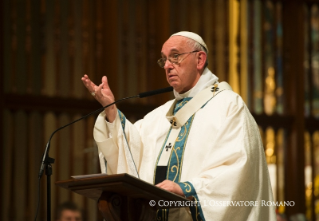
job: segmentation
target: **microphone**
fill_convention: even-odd
[[[147,97],[148,96],[152,96],[157,94],[169,92],[173,91],[173,87],[166,87],[168,88],[164,88],[151,91],[147,92],[144,92],[139,94],[139,98]]]
[[[95,113],[100,112],[106,108],[119,102],[124,100],[138,97],[141,98],[158,94],[172,91],[174,89],[171,87],[167,87],[169,88],[165,88],[147,92],[141,93],[137,95],[120,99],[110,104],[100,108],[74,121],[55,130],[51,135],[47,143],[43,156],[38,176],[39,193],[40,193],[40,184],[40,180],[43,174],[44,170],[46,171],[47,181],[47,221],[51,221],[51,180],[50,180],[52,173],[52,168],[51,164],[54,163],[54,159],[50,157],[49,156],[50,143],[52,138],[54,134],[60,130],[73,124]],[[38,199],[38,203],[36,215],[37,216],[38,211],[39,207],[39,198]],[[39,195],[38,193],[38,198],[40,195],[40,194]],[[36,221],[36,217],[35,218]]]
[[[50,158],[48,155],[50,146],[50,142],[54,134],[60,130],[73,124],[92,115],[105,109],[112,105],[113,105],[124,100],[130,99],[133,98],[138,98],[136,97],[142,98],[159,94],[173,91],[173,87],[166,87],[168,88],[163,88],[151,91],[141,93],[137,95],[123,98],[116,101],[110,104],[100,108],[76,120],[72,122],[57,129],[52,133],[46,146],[45,152],[44,152],[41,165],[40,168],[38,177],[40,180],[42,176],[45,168],[45,165],[48,163],[54,163],[54,159]]]

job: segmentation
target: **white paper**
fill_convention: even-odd
[[[70,176],[74,179],[79,179],[86,178],[97,177],[106,176],[108,175],[104,173],[100,173],[98,174],[94,174],[80,175]]]

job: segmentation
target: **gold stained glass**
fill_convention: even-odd
[[[239,2],[236,0],[230,0],[229,3],[229,10],[230,14],[229,23],[229,54],[229,83],[231,86],[234,92],[239,93],[240,93],[239,84],[239,76],[237,67],[238,63],[238,56],[239,48],[237,42],[238,31],[239,21]]]
[[[312,208],[314,203],[315,217],[316,221],[319,217],[319,131],[317,131],[311,136],[307,131],[305,134],[305,177],[306,211],[306,216],[308,220],[313,219],[312,214]]]
[[[313,192],[315,208],[315,213],[317,220],[319,217],[319,131],[317,131],[313,134],[312,138],[313,146],[313,150],[314,158],[313,156],[314,162],[314,181],[313,188],[312,186],[314,192]]]
[[[276,164],[275,144],[275,133],[273,129],[271,128],[267,128],[266,133],[266,141],[265,150],[267,162],[269,164]]]
[[[305,186],[306,206],[306,217],[310,220],[312,217],[311,208],[312,210],[312,190],[313,192],[312,185],[312,175],[311,156],[311,141],[309,132],[305,132],[304,136],[305,156]]]
[[[249,94],[250,88],[248,73],[248,20],[247,16],[248,10],[248,1],[246,0],[241,0],[240,5],[240,56],[240,89],[241,95],[244,101],[247,105],[249,107],[250,107],[250,103]]]
[[[277,197],[277,167],[276,162],[275,143],[275,132],[273,128],[269,127],[266,130],[266,135],[265,142],[266,140],[265,147],[265,151],[267,163],[268,163],[268,167],[270,178],[273,193],[275,200]]]
[[[275,77],[275,71],[273,67],[269,67],[267,72],[267,76],[265,80],[265,94],[264,101],[265,109],[265,113],[269,115],[273,114],[274,111],[276,106],[276,97],[275,92],[276,88]]]
[[[283,201],[285,200],[284,195],[284,189],[285,185],[284,180],[284,129],[279,129],[276,134],[276,156],[277,180],[277,197],[273,200],[279,201]],[[284,213],[285,211],[285,207],[283,206],[279,206],[278,211],[280,213]]]

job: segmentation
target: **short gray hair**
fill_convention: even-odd
[[[193,47],[193,50],[204,51],[206,54],[206,61],[204,66],[204,70],[208,65],[208,53],[206,49],[200,44],[196,41],[192,39],[187,39],[186,42],[192,49]]]

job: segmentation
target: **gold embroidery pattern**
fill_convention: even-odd
[[[200,213],[198,211],[198,206],[196,204],[195,208],[196,220],[197,221],[198,221],[198,217],[200,217]]]
[[[200,212],[198,210],[198,206],[197,203],[195,207],[196,221],[200,221],[198,219],[199,217],[201,221],[202,220],[200,214]],[[193,200],[194,198],[197,202],[198,201],[197,198],[193,197]]]
[[[168,209],[158,209],[156,212],[156,220],[159,221],[166,221],[168,217],[167,218],[168,214],[167,216]],[[159,216],[159,212],[161,215],[162,216]]]
[[[178,182],[179,182],[181,177],[182,168],[182,164],[184,155],[185,148],[187,141],[187,140],[191,127],[195,114],[191,117],[191,120],[188,120],[183,127],[184,127],[183,136],[182,134],[181,139],[179,139],[180,137],[179,135],[174,144],[176,144],[178,141],[182,141],[184,140],[183,148],[179,147],[175,148],[175,145],[174,146],[171,152],[171,155],[169,159],[168,168],[166,178],[169,179],[170,175],[170,173],[174,173],[176,170],[176,173],[173,180],[171,181]],[[171,164],[173,153],[176,158],[177,162],[177,165],[175,165],[171,166]],[[183,150],[181,154],[176,152],[179,150]],[[188,125],[188,130],[187,128]],[[178,156],[181,155],[180,157]],[[172,178],[171,176],[171,178],[170,181]]]
[[[185,150],[185,145],[186,147],[187,140],[190,130],[192,123],[196,113],[192,116],[192,120],[191,118],[189,129],[187,133],[187,137],[185,139],[184,145],[182,150],[183,150],[182,156],[180,161],[181,163],[179,170],[179,176],[178,181],[180,180],[182,171],[183,162],[183,158]],[[188,122],[187,123],[188,125]]]
[[[157,210],[156,213],[156,219],[157,221],[161,221],[161,217],[158,216],[158,212],[161,210]]]
[[[169,158],[167,170],[166,179],[168,179],[169,181],[170,167],[172,155],[174,153],[175,145],[172,147],[172,150]],[[175,152],[176,154],[176,151]]]
[[[202,219],[200,215],[200,210],[199,212],[198,204],[196,204],[194,213],[195,213],[194,216],[195,214],[196,221],[202,221]],[[198,201],[198,199],[197,198],[193,196],[192,199],[194,201]]]
[[[162,219],[159,215],[158,217],[159,213],[158,215],[159,211],[161,211],[163,213],[162,209],[156,211],[156,219],[157,221],[161,221]]]
[[[184,183],[185,191],[188,193],[190,193],[192,188],[191,187],[188,183]],[[187,190],[187,188],[188,188],[188,189]]]
[[[177,142],[181,141],[185,138],[187,131],[187,127],[188,123],[187,121],[183,127],[182,125],[181,131],[183,131],[183,133],[180,133],[177,138],[176,141]]]
[[[188,104],[188,100],[183,100],[185,101],[180,102],[176,107],[175,109],[180,107],[186,104],[187,102]]]
[[[178,156],[177,151],[180,150],[180,147],[175,148],[174,146],[172,150],[173,151],[176,157],[177,161],[177,165],[172,166],[170,170],[173,174],[174,172],[176,173],[173,180],[172,180],[174,183],[178,174],[179,163],[179,159]],[[169,176],[169,172],[168,174],[167,178]],[[175,168],[175,172],[174,170]]]

